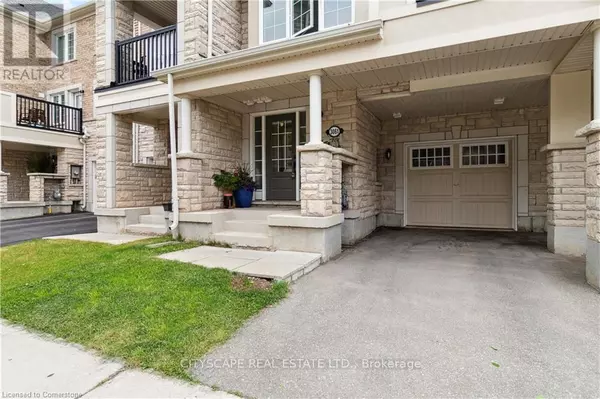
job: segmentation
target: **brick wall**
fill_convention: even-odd
[[[190,62],[207,57],[208,28],[208,12],[206,0],[184,0],[185,17],[184,26],[184,62]]]
[[[35,153],[30,151],[24,151],[2,148],[2,171],[10,174],[7,178],[7,187],[8,192],[7,197],[7,201],[29,201],[29,178],[27,175],[27,167],[28,159]]]
[[[596,242],[600,242],[600,133],[595,133],[587,136],[586,157],[586,179],[587,193],[586,201],[587,205],[586,214],[586,229],[588,238]]]
[[[547,202],[546,155],[539,149],[548,142],[548,108],[533,108],[492,111],[468,114],[424,117],[385,121],[380,139],[378,171],[378,179],[382,184],[382,212],[403,214],[403,163],[402,158],[404,143],[410,142],[509,136],[517,135],[517,146],[528,149],[514,152],[518,158],[521,176],[518,183],[518,198],[519,228],[525,230],[535,230],[540,231],[544,230]],[[387,148],[392,149],[392,159],[385,160],[384,153]]]

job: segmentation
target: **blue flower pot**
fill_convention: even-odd
[[[234,191],[233,194],[235,199],[236,207],[241,208],[247,208],[251,207],[253,195],[253,189],[240,188]]]

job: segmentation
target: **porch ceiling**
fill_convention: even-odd
[[[538,78],[534,79],[525,79],[511,80],[457,87],[447,89],[418,92],[406,97],[393,98],[375,101],[370,101],[362,103],[382,121],[393,119],[393,114],[398,112],[402,113],[402,118],[409,117],[417,117],[479,112],[491,110],[509,109],[536,106],[544,106],[548,104],[549,94],[549,80],[545,78]],[[494,105],[494,98],[505,97],[504,105]]]
[[[588,22],[568,25],[452,46],[340,66],[324,68],[325,75],[322,80],[323,91],[366,89],[379,86],[459,74],[543,63],[548,63],[553,67],[559,65],[577,44],[589,26]],[[309,96],[306,74],[290,74],[260,80],[248,81],[242,84],[226,85],[193,93],[200,97],[212,97],[215,102],[243,102],[254,98],[266,96],[274,101],[297,97]],[[578,54],[573,52],[573,58]]]

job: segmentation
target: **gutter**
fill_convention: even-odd
[[[172,74],[168,74],[168,98],[169,120],[169,129],[171,152],[171,196],[172,203],[173,221],[169,228],[172,231],[178,227],[179,221],[179,203],[178,192],[177,169],[177,162],[176,153],[177,149],[176,138],[175,113],[175,109],[173,89],[173,78]]]
[[[280,42],[258,46],[218,56],[195,61],[155,71],[150,75],[165,83],[171,73],[178,79],[222,71],[228,69],[239,68],[250,65],[303,55],[309,52],[315,52],[362,42],[374,40],[381,40],[383,36],[383,23],[380,19],[354,24],[341,28],[312,34]]]

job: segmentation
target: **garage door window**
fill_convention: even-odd
[[[489,167],[508,166],[508,147],[506,143],[493,143],[491,144],[463,145],[461,147],[461,167]]]
[[[451,146],[441,146],[437,147],[415,148],[411,148],[411,169],[436,168],[452,167],[452,163]]]

